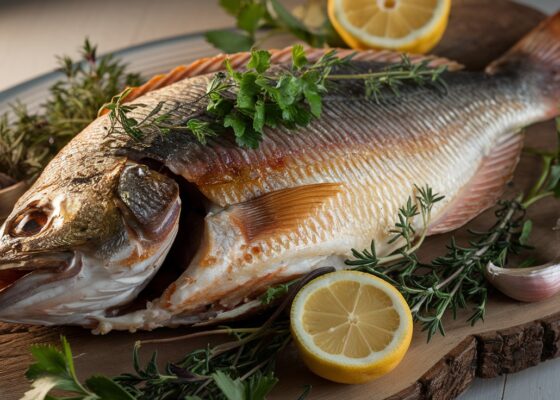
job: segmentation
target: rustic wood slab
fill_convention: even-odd
[[[305,384],[314,385],[309,399],[334,399],[342,397],[350,399],[453,399],[465,390],[475,377],[492,377],[521,370],[557,356],[560,350],[560,296],[540,303],[528,304],[514,302],[496,293],[492,293],[485,322],[472,327],[465,323],[468,313],[459,313],[457,320],[446,320],[446,337],[437,336],[429,343],[417,325],[411,348],[402,363],[390,374],[369,384],[354,386],[335,384],[314,376],[303,366],[294,349],[290,348],[280,356],[278,370],[281,382],[271,398],[296,399]],[[167,337],[184,334],[188,329],[165,329],[134,334],[117,332],[104,336],[94,336],[84,329],[32,327],[10,324],[0,324],[0,398],[8,400],[19,398],[28,387],[23,374],[30,362],[29,345],[33,343],[56,343],[60,334],[67,335],[73,347],[78,373],[83,378],[93,373],[115,374],[130,371],[132,346],[136,340]],[[482,0],[455,0],[451,16],[450,27],[435,52],[462,62],[470,68],[481,68],[504,51],[544,17],[539,12],[501,0],[490,2]],[[535,224],[532,241],[536,248],[535,255],[544,260],[555,256],[557,247],[551,230],[560,214],[558,200],[548,199],[529,213]],[[527,156],[522,158],[513,185],[507,190],[510,195],[526,187],[540,166],[537,159]],[[550,147],[554,145],[553,123],[545,123],[528,129],[526,142],[532,146]],[[180,342],[157,346],[161,361],[176,360],[188,350],[206,344],[203,338],[186,343]],[[441,235],[429,239],[424,248],[426,255],[440,254],[451,235]],[[494,220],[491,210],[468,225],[472,228],[484,228]],[[156,347],[149,345],[142,351],[145,359]],[[460,240],[466,237],[465,228],[455,234]]]

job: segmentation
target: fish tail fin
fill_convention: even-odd
[[[486,69],[487,73],[492,74],[517,71],[521,76],[523,81],[530,80],[534,86],[536,82],[543,101],[550,106],[550,117],[558,115],[560,103],[560,11],[546,19],[524,37],[513,47],[501,57],[489,65]]]

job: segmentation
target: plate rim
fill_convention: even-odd
[[[122,57],[134,52],[164,45],[171,44],[175,42],[187,41],[203,37],[206,31],[198,31],[185,34],[175,35],[143,42],[134,45],[128,46],[112,51],[101,53],[100,57],[111,55],[118,57]],[[17,100],[17,95],[34,86],[39,85],[62,75],[61,69],[57,69],[43,73],[34,77],[15,84],[5,89],[0,91],[0,103],[7,102],[11,97],[14,101]],[[235,29],[230,27],[222,29],[230,31]],[[216,48],[217,54],[224,53]]]

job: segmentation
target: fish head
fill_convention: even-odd
[[[177,232],[180,209],[179,189],[174,180],[143,165],[120,159],[114,161],[110,167],[99,170],[93,169],[84,175],[59,173],[55,176],[49,165],[37,182],[20,198],[11,214],[0,229],[0,320],[45,324],[77,324],[90,326],[96,315],[105,315],[110,310],[130,302],[149,281],[164,260]]]

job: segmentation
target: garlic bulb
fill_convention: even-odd
[[[485,276],[490,283],[504,294],[516,300],[527,302],[533,302],[542,300],[552,296],[560,291],[560,258],[546,264],[529,268],[501,268],[489,262],[484,270]]]

